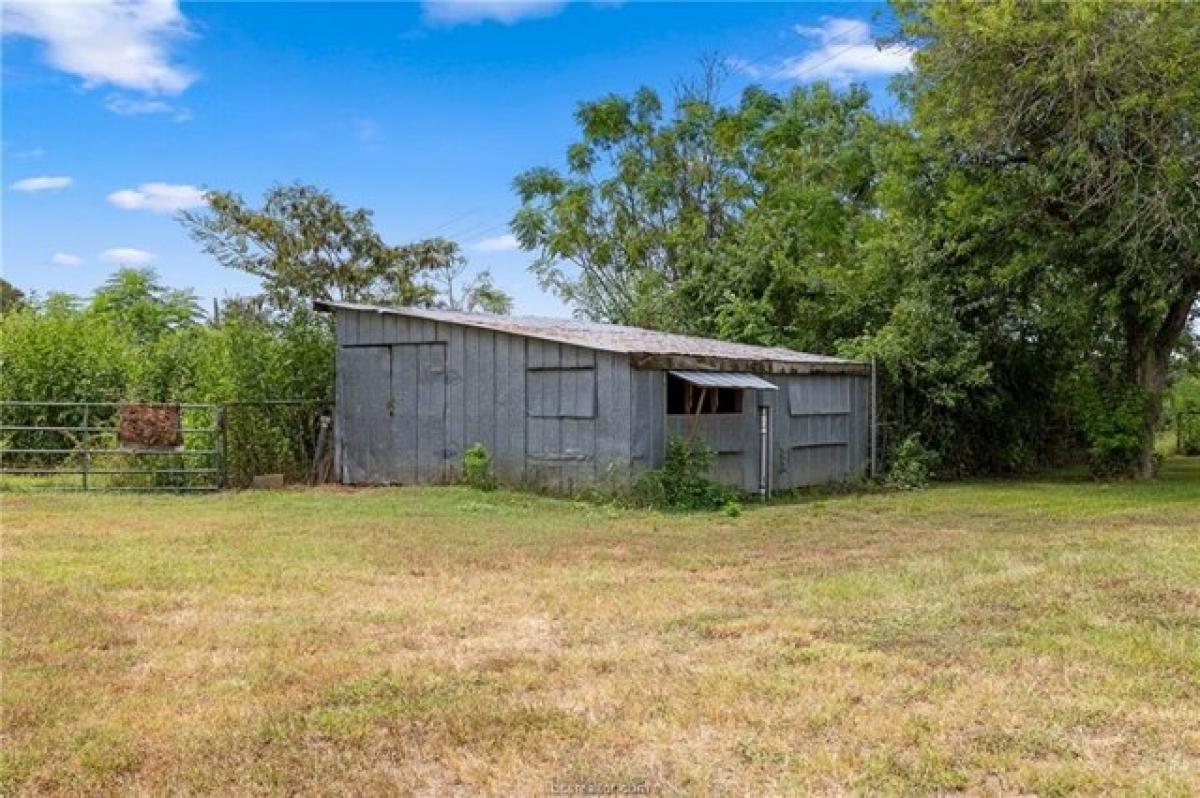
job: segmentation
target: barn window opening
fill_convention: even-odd
[[[746,391],[742,388],[695,385],[672,374],[667,374],[667,414],[672,415],[715,414],[741,414],[743,407],[743,397]]]

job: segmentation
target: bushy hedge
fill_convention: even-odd
[[[14,310],[0,316],[0,399],[40,402],[118,402],[122,401],[228,403],[226,465],[235,485],[247,481],[254,473],[279,472],[301,479],[315,442],[318,414],[325,411],[332,399],[334,342],[329,319],[305,311],[281,320],[238,313],[218,322],[167,320],[160,329],[148,331],[89,305],[80,308],[61,301]],[[79,426],[79,409],[9,408],[6,423]],[[7,445],[13,448],[71,448],[71,440],[54,432],[9,433]],[[304,401],[303,407],[278,405],[240,406],[236,404],[274,402],[281,400]],[[92,423],[105,423],[104,410],[92,409]],[[209,447],[211,441],[195,439],[194,447]]]
[[[103,402],[120,400],[127,397],[140,353],[132,341],[119,328],[94,315],[81,312],[39,312],[24,310],[0,316],[0,398],[7,400],[38,401],[50,400]]]

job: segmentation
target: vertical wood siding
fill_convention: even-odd
[[[463,451],[479,442],[492,453],[497,478],[509,483],[529,482],[564,490],[602,478],[628,479],[632,420],[631,369],[625,356],[459,325],[367,311],[337,311],[336,454],[340,475],[346,483],[413,483],[460,477]],[[417,413],[388,416],[388,402],[413,403]],[[424,389],[421,400],[405,391],[412,384]]]
[[[692,420],[666,415],[666,373],[632,368],[627,356],[449,323],[374,312],[337,310],[337,365],[335,423],[335,463],[342,480],[349,483],[409,483],[459,479],[464,450],[480,442],[493,454],[496,476],[503,481],[566,489],[600,480],[627,481],[639,470],[661,466],[669,434],[688,434]],[[772,397],[774,484],[779,489],[823,483],[865,473],[869,449],[868,378],[827,375],[786,376],[762,375],[781,389]],[[758,431],[755,393],[747,390],[741,414],[701,416],[697,433],[719,452],[714,476],[748,491],[758,486]]]
[[[845,375],[805,375],[771,379],[782,388],[776,398],[773,429],[775,464],[775,486],[780,489],[823,484],[863,475],[867,466],[869,422],[867,400],[870,378]]]
[[[754,391],[745,391],[741,412],[736,414],[702,414],[697,416],[667,415],[666,422],[668,435],[687,439],[694,435],[708,444],[717,455],[712,474],[714,479],[747,491],[757,490],[759,465],[759,430],[757,405]]]

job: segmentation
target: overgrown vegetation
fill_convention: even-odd
[[[942,484],[924,492],[829,495],[797,505],[747,506],[740,517],[643,512],[497,490],[487,494],[455,487],[230,493],[203,497],[5,494],[3,535],[0,794],[543,794],[551,783],[652,783],[658,795],[765,794],[1195,794],[1200,791],[1200,625],[1200,461],[1169,460],[1159,482],[1096,485],[1087,478]]]
[[[1173,386],[1168,396],[1167,411],[1171,429],[1176,436],[1177,454],[1193,456],[1200,455],[1200,374],[1183,376]]]
[[[737,494],[732,488],[714,481],[710,476],[717,455],[703,440],[672,437],[667,442],[663,464],[660,468],[643,471],[638,475],[632,491],[633,502],[642,506],[679,510],[713,510],[721,508],[735,501]]]
[[[838,90],[819,82],[780,93],[753,86],[729,104],[718,64],[668,100],[649,89],[581,104],[576,116],[581,138],[567,150],[565,170],[534,168],[516,178],[520,209],[511,224],[543,283],[592,318],[811,351],[879,358],[884,382],[883,420],[897,429],[896,442],[918,433],[945,476],[1018,472],[1091,454],[1097,472],[1152,476],[1154,441],[1173,355],[1192,344],[1188,326],[1200,287],[1200,47],[1200,15],[1187,3],[979,3],[972,0],[896,1],[899,34],[890,45],[915,47],[914,69],[896,83],[907,117],[879,116],[862,86]]]
[[[493,456],[482,443],[475,443],[466,449],[463,456],[463,482],[472,487],[486,491],[494,490],[497,486],[493,470]]]
[[[886,481],[888,485],[903,490],[923,489],[928,487],[937,462],[938,456],[922,444],[918,433],[914,433],[902,440],[892,451]]]
[[[268,405],[231,407],[227,415],[227,468],[236,485],[257,473],[280,472],[302,479],[315,442],[317,418],[332,401],[333,339],[329,320],[306,310],[284,315],[247,312],[234,303],[217,319],[205,320],[191,293],[165,288],[151,271],[124,270],[118,272],[86,302],[61,294],[33,301],[0,317],[0,398],[17,401],[255,403],[295,400],[303,406]],[[78,426],[81,420],[79,409],[9,408],[6,423]],[[80,442],[56,432],[6,432],[11,448],[65,448]],[[111,411],[94,410],[90,419],[94,426],[112,422]],[[198,441],[201,448],[211,448],[212,440]],[[216,422],[206,417],[203,427]]]

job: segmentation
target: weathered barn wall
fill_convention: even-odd
[[[497,477],[508,483],[530,483],[561,489],[602,481],[625,482],[638,470],[661,466],[669,436],[696,433],[718,452],[713,476],[752,492],[758,488],[759,436],[755,391],[746,391],[741,413],[692,416],[667,415],[666,371],[631,367],[630,356],[460,324],[375,311],[339,308],[335,453],[337,471],[346,483],[434,483],[459,479],[464,450],[478,441],[492,453]],[[763,375],[781,388],[772,397],[773,487],[780,489],[824,483],[863,473],[868,465],[869,425],[868,378],[848,374]]]
[[[747,390],[739,414],[665,415],[668,436],[687,438],[695,437],[706,442],[716,455],[712,473],[714,479],[747,491],[757,491],[759,482],[759,425],[755,391]],[[665,400],[657,412],[666,414]]]
[[[443,322],[367,311],[341,309],[337,311],[338,351],[337,454],[339,471],[346,482],[425,483],[454,480],[460,477],[463,451],[473,443],[482,443],[493,455],[497,478],[513,483],[530,482],[563,489],[605,478],[628,479],[632,417],[629,364],[627,356]],[[438,399],[433,375],[423,375],[416,385],[426,390],[410,396],[405,387],[413,381],[412,371],[395,372],[396,353],[412,350],[444,349],[444,392],[440,419],[430,403]],[[418,468],[412,469],[414,447],[421,455]],[[417,437],[410,446],[407,434],[411,427]]]
[[[865,474],[869,466],[869,378],[856,375],[830,375],[818,374],[789,376],[762,374],[763,378],[781,387],[772,398],[773,488],[779,490],[827,483]],[[757,490],[759,433],[755,391],[747,391],[741,415],[700,415],[696,432],[718,453],[714,476],[749,491]],[[635,416],[633,448],[635,467],[658,467],[664,458],[667,436],[688,436],[697,420],[692,417],[666,415],[666,373],[662,371],[633,369]]]
[[[803,375],[787,377],[769,377],[781,387],[775,398],[773,436],[775,469],[774,486],[779,489],[823,484],[865,474],[869,466],[869,377],[850,375]]]

